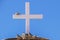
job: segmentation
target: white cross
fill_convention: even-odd
[[[30,31],[30,19],[42,19],[43,17],[43,15],[41,14],[36,14],[38,15],[34,14],[36,15],[31,14],[33,15],[29,14],[30,12],[30,4],[31,3],[27,2],[25,4],[25,13],[27,14],[23,15],[25,14],[18,15],[14,14],[13,17],[13,19],[26,19],[26,30],[25,30],[28,35]]]

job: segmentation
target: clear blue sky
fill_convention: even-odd
[[[43,14],[44,15],[43,19],[39,20],[30,20],[30,26],[31,30],[30,31],[33,35],[37,35],[41,37],[48,38],[51,40],[60,40],[60,0],[31,0],[29,1],[30,3],[30,7],[31,11],[30,9],[30,14]],[[24,32],[25,32],[25,20],[14,20],[12,17],[12,15],[16,12],[20,12],[21,14],[25,14],[25,2],[28,0],[0,0],[0,40],[6,38],[16,37],[16,34],[20,34]]]

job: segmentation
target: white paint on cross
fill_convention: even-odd
[[[23,15],[24,14],[18,15],[14,14],[13,17],[13,19],[26,19],[26,30],[25,30],[28,35],[30,31],[30,19],[42,19],[43,17],[43,15],[41,14],[39,15],[38,13],[37,15],[35,14],[36,15],[30,14],[30,4],[31,3],[27,2],[25,4],[25,13],[27,14]]]

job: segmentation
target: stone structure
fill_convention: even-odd
[[[35,36],[30,33],[28,34],[22,33],[22,35],[17,35],[17,37],[15,38],[10,38],[4,40],[48,40],[48,39]]]

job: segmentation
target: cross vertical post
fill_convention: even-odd
[[[26,19],[26,30],[25,28],[26,33],[30,34],[29,33],[30,29],[29,25],[30,27],[29,22],[29,18],[30,8],[29,4],[31,3],[27,2],[25,3],[25,7]]]

